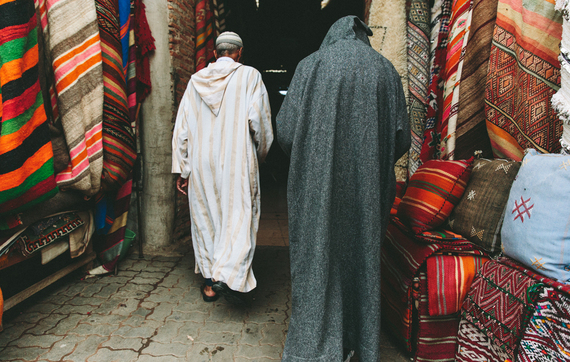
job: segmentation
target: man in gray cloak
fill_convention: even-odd
[[[348,16],[337,21],[329,30],[319,50],[299,63],[277,118],[277,140],[290,158],[288,185],[289,230],[292,288],[292,314],[282,361],[342,361],[343,349],[356,350],[361,362],[380,361],[380,258],[381,246],[395,194],[394,164],[410,147],[410,133],[405,100],[400,77],[390,62],[371,47],[368,38],[373,32],[356,16]]]

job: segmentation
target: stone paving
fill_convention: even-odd
[[[121,262],[118,274],[84,279],[78,273],[61,281],[5,314],[4,331],[0,333],[0,361],[86,361],[90,362],[133,361],[149,362],[204,361],[273,361],[280,360],[286,336],[291,307],[288,248],[265,247],[257,249],[254,261],[254,271],[258,280],[258,287],[254,294],[251,306],[246,308],[236,308],[221,299],[214,303],[203,303],[200,293],[201,277],[193,272],[194,263],[191,254],[180,257],[147,257],[140,260],[135,253]],[[409,361],[403,351],[393,345],[385,334],[382,349],[382,361]]]

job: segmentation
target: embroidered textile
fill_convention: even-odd
[[[499,0],[497,16],[489,62],[489,68],[486,89],[486,117],[488,124],[488,131],[495,157],[513,159],[519,161],[523,158],[522,150],[533,147],[543,153],[554,153],[560,149],[559,139],[562,133],[562,125],[551,106],[551,97],[559,89],[561,80],[560,65],[558,60],[559,46],[562,36],[562,17],[554,8],[553,2],[545,0],[528,1],[518,0]]]
[[[134,137],[130,126],[128,109],[125,89],[126,85],[122,64],[121,51],[121,45],[119,37],[118,0],[97,0],[96,3],[98,20],[103,52],[103,76],[104,92],[103,115],[103,147],[104,159],[102,181],[104,190],[116,190],[124,183],[132,169],[136,156]]]
[[[60,117],[71,159],[67,168],[56,175],[57,184],[63,189],[77,189],[88,195],[93,195],[100,189],[103,161],[102,128],[103,82],[101,46],[94,1],[85,0],[56,0],[52,1],[36,0],[36,6],[39,10],[45,42],[54,71],[55,91],[51,93],[52,99],[52,108],[57,105],[53,115]],[[69,21],[72,17],[75,21]]]
[[[477,159],[474,164],[464,196],[453,210],[448,219],[448,224],[452,230],[463,235],[469,240],[487,250],[490,254],[495,255],[501,251],[501,228],[505,207],[507,203],[511,186],[520,168],[520,162],[514,162],[506,160],[499,160]]]
[[[570,295],[559,292],[550,287],[547,287],[542,289],[535,305],[534,313],[530,319],[519,346],[516,360],[522,362],[534,362],[547,361],[566,362],[570,361]]]
[[[39,221],[30,226],[19,235],[17,242],[19,249],[23,256],[28,256],[37,251],[47,246],[52,244],[57,240],[68,235],[76,229],[82,226],[84,222],[78,214],[74,212],[72,213],[66,213],[50,217]]]
[[[53,153],[47,120],[43,105],[43,100],[39,78],[37,31],[37,19],[33,1],[27,0],[20,1],[9,0],[0,2],[0,215],[5,216],[18,213],[54,196],[58,191],[54,177],[53,162]],[[0,228],[10,228],[19,225],[17,218],[9,217]]]
[[[408,114],[411,127],[411,147],[409,152],[408,169],[409,177],[413,174],[421,164],[420,155],[427,113],[427,101],[429,81],[429,55],[430,9],[428,0],[412,0],[409,4],[407,35],[408,41],[407,50],[408,52],[409,108]]]
[[[485,117],[485,89],[488,67],[488,60],[490,52],[494,26],[497,13],[497,6],[498,0],[473,0],[473,13],[471,22],[469,40],[464,50],[464,58],[461,76],[461,85],[459,89],[459,105],[456,124],[456,135],[454,159],[465,159],[473,156],[475,150],[483,150],[483,157],[492,158],[492,153],[489,138],[486,128]]]
[[[471,256],[433,255],[427,259],[427,287],[429,299],[428,303],[430,316],[443,316],[453,314],[459,312],[476,273],[480,270],[483,264],[490,259],[485,257]]]
[[[470,355],[488,355],[491,361],[504,361],[506,356],[512,360],[529,318],[533,310],[533,301],[536,297],[537,281],[510,267],[491,260],[484,264],[480,272],[475,278],[461,310],[462,319],[471,324],[480,332],[473,333],[473,328],[464,325],[458,336],[459,349],[456,357],[457,361],[473,361]]]

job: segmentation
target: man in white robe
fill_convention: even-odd
[[[204,301],[215,301],[221,293],[227,299],[236,303],[240,302],[239,295],[250,291],[256,287],[256,281],[251,267],[256,242],[260,213],[259,163],[263,162],[273,140],[270,105],[268,95],[260,73],[254,68],[239,63],[242,51],[242,40],[236,33],[224,32],[216,40],[216,61],[192,76],[179,107],[172,142],[172,172],[180,175],[177,181],[177,189],[184,193],[187,185],[190,208],[193,247],[196,261],[195,271],[202,274],[206,281],[201,290]]]

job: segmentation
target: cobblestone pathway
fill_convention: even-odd
[[[201,277],[193,273],[193,257],[149,257],[141,260],[134,254],[121,262],[118,274],[81,280],[78,274],[68,278],[30,300],[22,307],[11,310],[5,315],[4,331],[0,333],[0,361],[87,361],[91,362],[132,361],[172,362],[181,361],[265,361],[280,360],[286,336],[291,306],[288,248],[258,248],[254,262],[254,271],[258,280],[258,287],[251,306],[247,308],[235,308],[222,299],[214,303],[203,303],[200,293]],[[409,361],[402,352],[391,344],[388,338],[384,338],[382,361]]]

